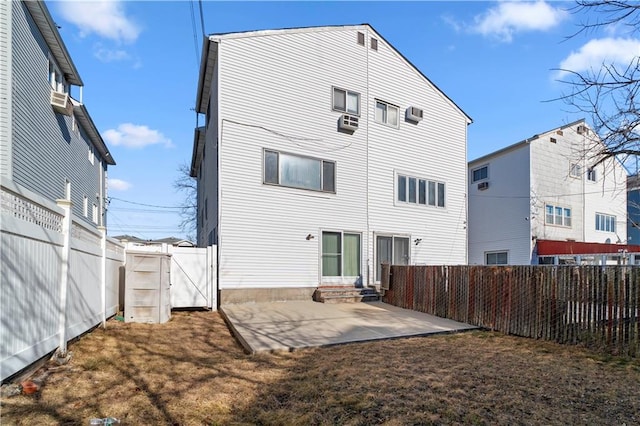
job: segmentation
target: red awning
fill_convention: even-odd
[[[624,251],[628,253],[640,253],[640,245],[614,244],[567,241],[543,240],[537,240],[537,256],[544,256],[567,255],[607,254],[618,254]]]

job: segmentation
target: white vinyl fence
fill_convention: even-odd
[[[171,255],[170,280],[170,296],[172,308],[205,308],[217,310],[217,246],[212,246],[199,248],[193,247],[177,247],[165,244],[159,245],[147,245],[129,242],[126,245],[126,251],[167,253]]]
[[[8,377],[55,350],[65,353],[67,342],[116,314],[118,308],[119,270],[124,261],[124,246],[106,237],[106,228],[95,229],[72,217],[69,201],[63,200],[54,203],[3,178],[1,182],[0,241],[1,273],[0,290],[0,381]]]

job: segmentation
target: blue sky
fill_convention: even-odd
[[[612,27],[566,39],[578,30],[578,22],[590,17],[571,13],[572,2],[241,2],[196,1],[160,2],[149,1],[125,2],[111,0],[86,2],[70,1],[47,1],[48,6],[84,82],[83,101],[117,162],[109,171],[109,195],[112,199],[108,215],[109,235],[130,234],[149,239],[183,235],[178,226],[180,219],[172,206],[179,205],[184,197],[172,189],[179,165],[190,162],[196,116],[194,110],[202,37],[200,5],[205,34],[275,28],[369,23],[475,120],[468,131],[468,155],[470,160],[539,133],[583,117],[561,102],[544,102],[560,96],[568,87],[556,81],[564,76],[554,69],[563,68],[581,72],[606,62],[629,62],[630,56],[640,56],[640,40],[624,32],[624,28]],[[446,149],[446,135],[443,134],[442,149]]]

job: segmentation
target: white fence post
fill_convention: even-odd
[[[67,295],[69,276],[70,245],[71,225],[71,212],[72,202],[67,199],[57,199],[56,204],[64,210],[64,216],[62,220],[62,224],[63,244],[61,256],[60,281],[59,320],[59,339],[58,356],[65,358],[67,354],[67,319],[66,315],[67,301]]]
[[[101,235],[101,298],[102,320],[102,327],[105,328],[106,326],[106,308],[107,310],[106,302],[106,289],[107,285],[106,280],[106,274],[107,252],[106,237],[107,233],[106,231],[106,227],[102,226],[98,226],[97,228]]]

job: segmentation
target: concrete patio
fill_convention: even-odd
[[[265,351],[287,351],[309,347],[327,346],[347,343],[456,332],[474,329],[478,327],[414,311],[399,308],[382,302],[327,304],[310,301],[291,301],[287,302],[276,302],[228,305],[220,308],[221,313],[246,351],[250,353]]]

